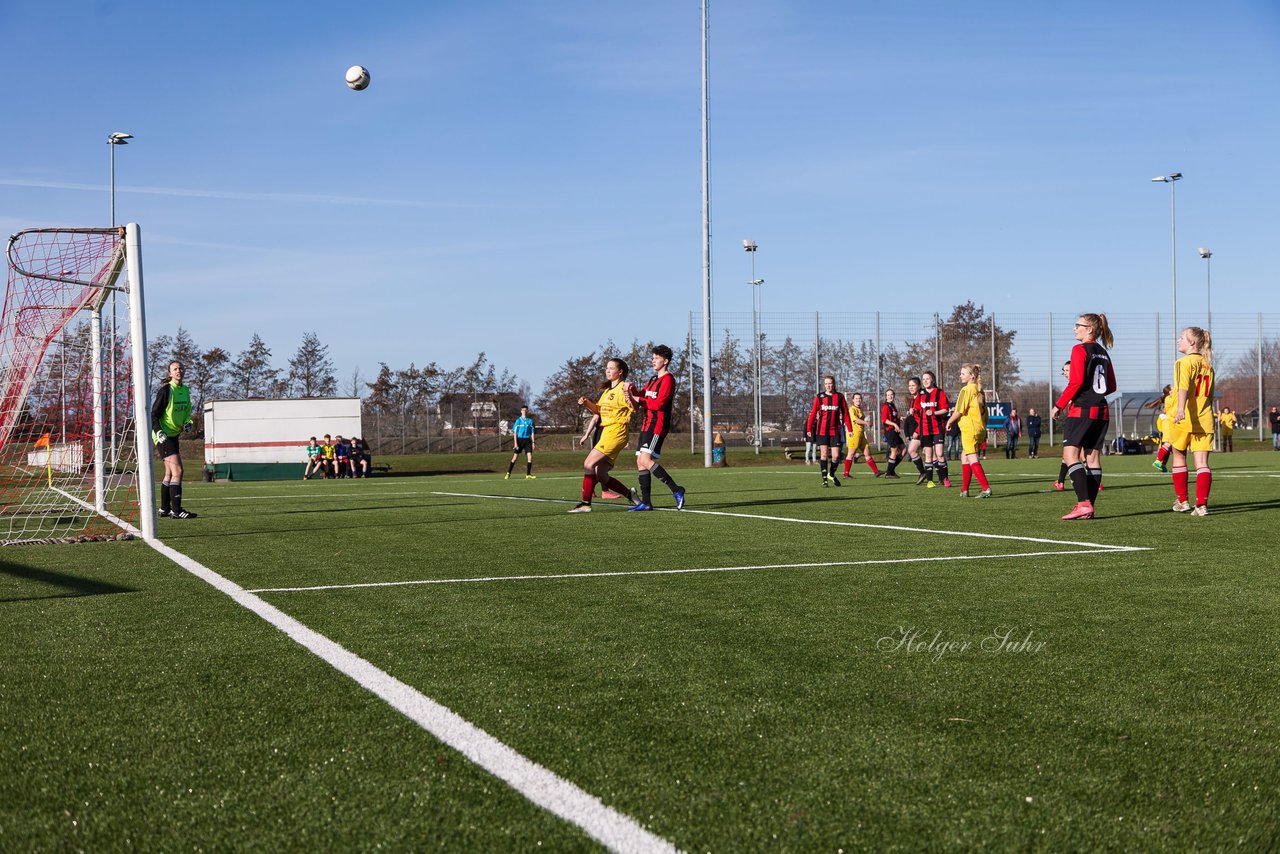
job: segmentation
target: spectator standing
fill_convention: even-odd
[[[1272,432],[1273,446],[1273,450],[1280,451],[1280,407],[1272,406],[1269,411],[1269,418],[1270,428]]]
[[[1006,459],[1016,459],[1017,443],[1022,431],[1022,420],[1015,406],[1011,411],[1005,422],[1006,438]]]
[[[1036,408],[1029,408],[1026,420],[1026,429],[1028,440],[1028,450],[1030,459],[1037,459],[1039,440],[1042,434],[1042,419],[1037,413]]]

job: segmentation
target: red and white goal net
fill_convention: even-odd
[[[139,446],[137,394],[146,392],[135,380],[146,375],[133,345],[138,335],[145,339],[141,310],[141,270],[137,255],[137,226],[127,228],[29,229],[10,236],[6,253],[7,285],[0,317],[0,543],[64,542],[120,538],[153,530],[150,508],[150,445],[145,431]]]

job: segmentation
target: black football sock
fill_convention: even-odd
[[[516,462],[514,459],[510,462],[507,474],[510,475],[514,468],[515,462]]]
[[[925,471],[922,459],[919,455],[911,458],[911,461],[915,466],[922,477]]]
[[[171,507],[172,513],[178,513],[182,512],[182,486],[181,481],[171,482],[169,488]]]
[[[651,473],[647,470],[641,470],[638,475],[639,486],[641,495],[641,501],[646,504],[651,504]]]
[[[898,464],[899,459],[895,457],[890,457],[888,461],[886,474],[888,475],[895,474],[895,470]]]
[[[1102,471],[1099,467],[1098,469],[1088,469],[1088,489],[1090,502],[1095,502],[1102,482]]]
[[[171,502],[170,481],[166,480],[161,482],[160,499],[160,509],[161,513],[169,513],[171,509]]]
[[[531,475],[532,471],[532,462],[527,460],[526,465],[526,476]]]
[[[1089,478],[1088,473],[1083,463],[1077,463],[1072,465],[1068,469],[1068,474],[1077,497],[1078,502],[1086,502],[1091,501],[1090,497]]]
[[[938,462],[940,480],[949,481],[949,469],[945,459],[939,463]]]
[[[1065,484],[1067,479],[1068,466],[1065,462],[1061,462],[1060,467],[1056,483]]]
[[[668,472],[660,464],[656,463],[649,470],[652,475],[656,477],[674,493],[679,489],[678,485]]]
[[[820,470],[821,476],[824,481],[828,479],[828,462],[825,458],[820,460]]]

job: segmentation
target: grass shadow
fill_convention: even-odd
[[[9,602],[32,601],[57,598],[66,598],[136,592],[136,589],[107,582],[89,579],[67,574],[4,562],[0,562],[0,573],[22,581],[33,581],[61,588],[67,592],[51,594],[42,596],[0,597],[0,602]]]

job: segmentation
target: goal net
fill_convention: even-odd
[[[151,477],[151,449],[145,403],[145,328],[142,318],[138,228],[132,224],[126,228],[28,229],[11,236],[6,250],[7,285],[0,317],[0,540],[3,544],[121,539],[133,535],[154,536]],[[143,419],[142,436],[136,428]]]

